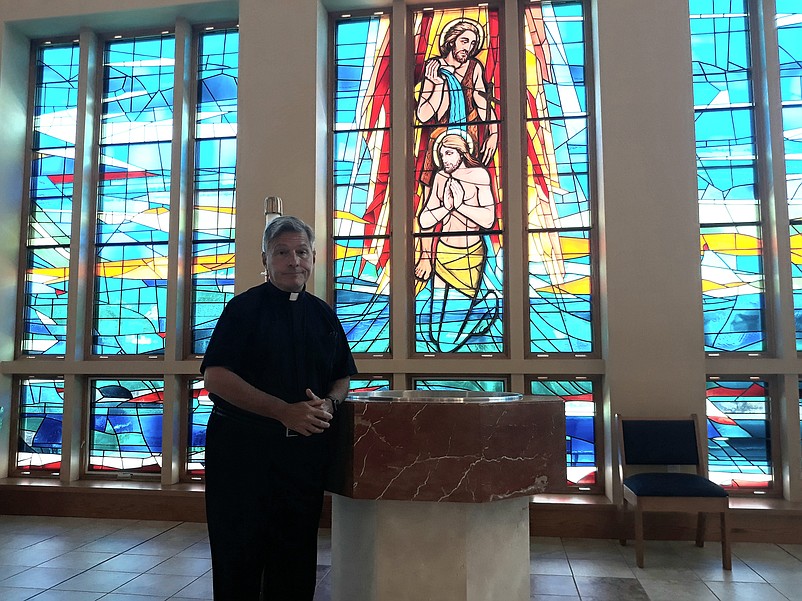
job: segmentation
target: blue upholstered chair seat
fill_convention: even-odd
[[[727,491],[720,486],[701,476],[689,473],[641,473],[626,477],[622,483],[638,496],[652,497],[728,497]]]

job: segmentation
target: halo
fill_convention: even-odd
[[[442,168],[441,160],[439,152],[442,145],[443,140],[445,136],[452,134],[458,135],[466,140],[470,154],[473,155],[474,152],[475,142],[472,136],[465,130],[454,128],[446,130],[437,136],[435,139],[432,150],[432,157],[435,164],[438,169]]]
[[[443,47],[445,43],[445,36],[452,28],[454,26],[460,23],[471,23],[479,30],[479,36],[477,40],[476,49],[471,58],[476,56],[484,46],[485,32],[484,27],[476,20],[465,17],[461,17],[449,22],[440,32],[438,48],[442,54]]]

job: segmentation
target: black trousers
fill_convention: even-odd
[[[275,465],[276,454],[266,442],[275,431],[266,431],[264,426],[226,415],[214,410],[210,418],[207,429],[206,458],[206,509],[212,561],[214,601],[313,601],[316,582],[318,528],[323,500],[323,489],[298,479],[291,465]]]

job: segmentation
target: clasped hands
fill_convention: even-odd
[[[321,433],[328,429],[333,416],[334,409],[330,400],[316,396],[308,387],[306,393],[308,400],[295,403],[286,403],[281,420],[282,424],[288,429],[304,436],[308,436]]]

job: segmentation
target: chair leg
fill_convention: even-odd
[[[619,540],[621,546],[627,546],[626,526],[627,527],[626,519],[627,511],[627,502],[625,498],[622,504],[619,508],[618,516],[618,520]]]
[[[705,532],[706,522],[706,514],[703,512],[699,512],[697,518],[696,547],[703,547],[704,545]]]
[[[727,521],[727,512],[723,511],[720,515],[721,536],[722,556],[723,570],[732,570],[731,549],[730,545],[729,528]]]
[[[636,559],[637,566],[640,568],[644,568],[644,542],[643,519],[643,513],[640,507],[636,506],[634,515]]]

